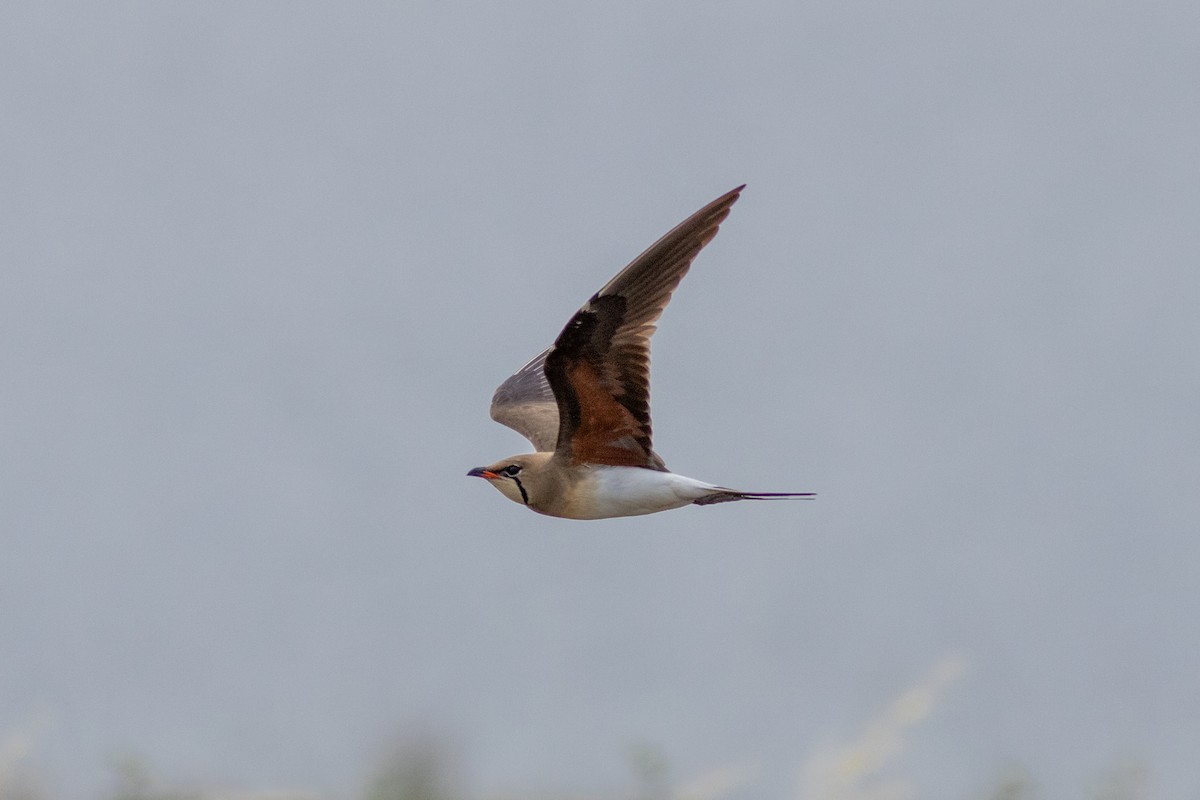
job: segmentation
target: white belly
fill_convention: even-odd
[[[718,487],[685,476],[637,467],[611,466],[591,466],[586,477],[575,485],[572,497],[564,515],[575,519],[595,519],[648,514],[681,507],[709,494]]]

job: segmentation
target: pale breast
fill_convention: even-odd
[[[569,498],[561,510],[560,516],[578,519],[597,519],[648,514],[681,507],[709,494],[716,488],[710,484],[672,473],[638,467],[591,465],[584,468],[569,492]]]

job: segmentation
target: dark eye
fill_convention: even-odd
[[[514,464],[508,466],[502,470],[502,474],[511,477],[515,477],[521,470],[521,466]]]

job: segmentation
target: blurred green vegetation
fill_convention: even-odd
[[[159,779],[145,761],[133,755],[114,759],[111,786],[96,800],[461,800],[470,796],[482,800],[731,800],[753,791],[758,766],[750,763],[720,765],[705,774],[682,782],[675,780],[667,751],[652,743],[637,743],[626,752],[630,778],[625,789],[603,793],[567,789],[527,791],[514,795],[468,793],[462,790],[452,746],[428,732],[397,739],[376,758],[376,766],[357,792],[335,797],[302,790],[243,790],[181,787]],[[966,668],[965,660],[950,653],[935,663],[926,675],[900,693],[863,726],[858,735],[847,742],[812,753],[797,769],[798,787],[780,800],[916,800],[923,795],[914,782],[903,779],[901,759],[912,729],[927,720],[945,690]],[[0,800],[55,800],[29,766],[30,735],[13,734],[0,738]],[[1081,800],[1147,800],[1148,771],[1139,760],[1125,760],[1083,780],[1072,797]],[[980,790],[968,800],[1063,800],[1043,794],[1035,781],[1021,767],[1009,767],[990,780],[981,779]]]
[[[420,738],[392,748],[382,759],[362,790],[343,799],[296,790],[185,789],[163,785],[144,763],[135,758],[124,758],[114,763],[113,785],[99,800],[461,800],[465,795],[457,790],[447,749]],[[705,792],[673,786],[669,778],[669,762],[662,749],[641,743],[629,750],[630,784],[626,791],[604,794],[567,790],[556,792],[541,791],[519,795],[520,800],[722,800],[733,795],[722,792]],[[1140,762],[1124,761],[1087,779],[1076,796],[1084,800],[1146,800],[1147,770]],[[971,800],[1058,800],[1041,794],[1036,783],[1024,770],[1016,767],[1005,770]],[[9,768],[0,773],[0,800],[53,800],[53,795],[26,771]],[[821,797],[804,796],[795,800],[883,800],[893,793],[861,787]],[[518,800],[518,795],[484,795],[480,800]],[[919,799],[920,793],[907,795]]]
[[[450,787],[448,749],[427,737],[420,737],[395,744],[387,755],[381,759],[373,777],[368,783],[363,800],[452,800],[457,795]]]

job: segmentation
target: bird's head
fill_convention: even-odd
[[[544,471],[551,457],[550,453],[536,453],[509,457],[488,466],[471,469],[467,474],[471,476],[484,478],[509,499],[524,505],[535,505],[539,490],[544,484]]]

